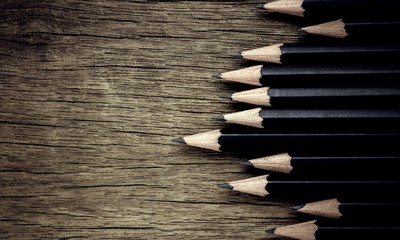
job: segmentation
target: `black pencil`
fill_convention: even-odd
[[[242,125],[259,128],[278,129],[303,129],[320,131],[320,129],[336,129],[340,131],[358,129],[366,131],[379,129],[394,130],[398,129],[400,117],[400,109],[271,109],[254,108],[253,109],[227,114],[215,117],[215,119],[224,121],[228,123]]]
[[[250,60],[279,64],[294,65],[300,62],[303,64],[327,64],[348,63],[352,64],[391,63],[396,61],[400,56],[400,45],[390,44],[353,44],[349,43],[333,44],[312,44],[290,43],[283,44],[276,44],[264,47],[249,50],[234,54],[235,57]]]
[[[397,190],[400,186],[400,180],[313,180],[306,180],[293,178],[287,175],[282,176],[269,174],[225,183],[216,185],[219,187],[242,193],[275,199],[284,199],[290,201],[313,201],[330,198],[339,197],[345,197],[348,199],[359,199],[363,198],[376,200],[380,198],[385,200],[390,199],[398,199],[398,194]]]
[[[332,21],[310,26],[301,29],[310,34],[343,39],[353,39],[367,41],[373,39],[373,40],[380,39],[387,42],[393,40],[398,40],[399,37],[397,33],[400,29],[400,22],[396,21],[378,21],[374,22],[360,21],[353,21],[346,19],[341,19]]]
[[[271,234],[275,234],[280,236],[292,238],[302,240],[326,240],[349,239],[361,239],[365,240],[388,239],[398,239],[400,236],[400,227],[386,227],[350,226],[339,226],[323,224],[319,224],[316,220],[312,220],[307,222],[285,226],[267,230],[266,232]]]
[[[389,222],[383,220],[388,218],[392,221],[388,223],[399,223],[398,215],[400,214],[400,202],[346,202],[336,198],[331,198],[295,206],[292,206],[291,209],[297,212],[305,214],[340,220],[342,223],[347,222],[370,222],[383,221],[385,224]]]
[[[273,133],[263,132],[258,129],[246,129],[242,130],[233,128],[225,128],[223,129],[211,131],[174,139],[171,141],[183,143],[191,146],[224,152],[239,152],[273,154],[288,152],[291,154],[325,154],[362,154],[376,154],[380,155],[383,154],[387,155],[398,154],[398,144],[400,141],[400,133]]]
[[[396,178],[400,178],[398,167],[400,166],[400,157],[394,156],[297,156],[287,153],[282,153],[273,155],[257,158],[241,162],[242,165],[273,172],[286,173],[300,178],[311,177],[315,178],[319,177],[330,178],[369,178],[373,177],[383,179]]]
[[[394,65],[378,65],[372,66],[366,65],[350,66],[352,65],[329,66],[319,66],[315,65],[309,66],[293,66],[289,65],[269,66],[258,65],[250,67],[213,75],[213,77],[227,81],[241,83],[256,86],[283,87],[345,87],[369,87],[374,86],[385,87],[393,87],[400,84],[399,78],[400,76],[400,66]]]
[[[372,16],[381,15],[386,16],[389,14],[396,14],[400,5],[399,1],[393,0],[278,0],[257,6],[270,12],[279,13],[315,19],[349,16]]]
[[[400,88],[314,88],[278,88],[263,87],[221,96],[221,98],[229,99],[233,101],[267,107],[282,108],[368,108],[385,108],[400,107]]]

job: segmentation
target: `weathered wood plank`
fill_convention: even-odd
[[[279,42],[292,42],[301,40],[302,36],[298,31],[299,24],[289,19],[269,17],[254,8],[260,2],[250,1],[22,1],[0,1],[0,237],[13,239],[82,238],[105,239],[266,239],[263,229],[298,221],[287,209],[287,203],[227,192],[215,187],[216,183],[249,177],[255,175],[237,164],[244,157],[181,146],[169,141],[173,137],[221,128],[222,124],[210,120],[211,116],[234,110],[236,106],[217,98],[222,93],[231,92],[244,87],[220,82],[210,78],[211,74],[234,69],[251,64],[231,58],[230,54],[242,50]]]

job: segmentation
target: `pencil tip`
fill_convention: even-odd
[[[255,7],[259,9],[264,9],[265,4],[259,4]]]
[[[308,33],[308,27],[302,27],[304,28],[300,28],[299,31],[304,33]]]
[[[214,116],[213,119],[219,121],[226,121],[226,120],[223,115],[218,115],[220,116]]]
[[[304,207],[306,205],[302,204],[304,205],[298,205],[289,207],[289,209],[297,211],[298,210]]]
[[[222,79],[221,75],[219,74],[213,74],[212,77],[218,79]]]
[[[249,161],[243,161],[239,163],[241,164],[240,165],[249,167],[253,167],[254,165]]]
[[[174,142],[181,143],[186,143],[182,137],[178,137],[180,138],[175,138],[170,141]]]
[[[236,53],[232,55],[234,58],[243,59],[243,55],[240,53]]]
[[[225,99],[232,100],[232,94],[227,94],[219,96],[220,98]]]
[[[217,184],[218,187],[231,190],[233,189],[233,185],[232,187],[229,183],[225,183],[221,184]]]
[[[270,234],[274,234],[274,233],[276,229],[277,228],[271,228],[273,229],[269,229],[265,231],[266,233]]]

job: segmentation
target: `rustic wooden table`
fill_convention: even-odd
[[[220,128],[225,125],[210,119],[215,115],[234,111],[238,107],[233,103],[219,99],[219,95],[245,89],[241,86],[222,82],[211,78],[211,74],[240,68],[253,64],[229,57],[232,53],[275,43],[303,41],[304,37],[298,30],[302,23],[296,18],[287,18],[267,14],[254,6],[264,1],[76,1],[37,1],[7,0],[0,3],[0,239],[23,239],[252,239],[273,238],[264,233],[265,229],[297,222],[297,216],[288,209],[289,203],[278,201],[267,201],[263,198],[230,192],[216,187],[217,183],[255,176],[259,172],[251,172],[237,163],[247,157],[193,148],[170,142],[171,138]]]

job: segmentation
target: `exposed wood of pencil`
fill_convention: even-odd
[[[301,29],[310,34],[343,39],[349,37],[360,39],[365,38],[378,39],[378,38],[383,39],[390,41],[392,39],[396,39],[397,35],[393,34],[400,29],[400,22],[388,21],[387,22],[383,21],[370,22],[360,21],[352,21],[344,19],[340,19],[332,21],[310,26],[308,26]]]
[[[218,185],[218,186],[222,188],[226,188],[231,190],[249,194],[265,197],[266,196],[270,194],[266,191],[266,185],[268,184],[267,177],[269,175],[263,175],[261,176],[255,177],[247,179],[231,182]]]
[[[271,106],[270,99],[271,97],[268,95],[269,89],[268,87],[263,87],[261,88],[253,89],[245,91],[234,93],[230,96],[231,100],[238,102],[248,103],[251,104],[270,107]]]
[[[318,229],[318,227],[315,220],[302,223],[287,226],[279,227],[275,229],[267,230],[267,231],[277,235],[286,237],[295,238],[301,240],[315,240],[315,234]]]
[[[301,29],[310,34],[325,36],[339,38],[345,39],[348,35],[344,21],[341,19],[338,20],[332,21],[315,25],[309,26]]]
[[[351,126],[351,124],[360,125],[360,123],[367,124],[370,119],[371,123],[377,125],[378,122],[380,124],[391,123],[385,120],[397,121],[400,117],[400,110],[394,109],[268,109],[256,108],[248,110],[222,115],[222,119],[229,123],[242,125],[259,128],[269,127],[270,122],[274,126],[274,120],[280,121],[285,120],[293,120],[293,125],[300,122],[299,126],[309,121],[309,125],[314,125],[314,123],[318,123],[325,124],[325,123],[334,124],[336,120],[341,120],[342,122],[336,124],[340,126],[342,124]],[[285,126],[289,121],[284,121]]]
[[[227,81],[241,83],[256,86],[267,86],[278,85],[288,87],[292,87],[288,84],[297,84],[298,86],[311,84],[318,85],[335,84],[341,86],[358,83],[356,84],[360,87],[366,87],[359,84],[368,84],[368,81],[374,81],[375,84],[383,84],[382,82],[388,81],[392,83],[395,83],[394,79],[400,75],[400,67],[396,65],[389,65],[385,66],[379,65],[336,65],[322,66],[318,65],[306,66],[299,65],[293,66],[287,66],[283,65],[277,66],[269,66],[258,65],[254,66],[226,72],[219,74],[214,74],[213,77]]]
[[[305,9],[302,7],[303,1],[304,0],[277,0],[279,1],[274,1],[267,3],[262,6],[269,12],[274,12],[292,15],[303,17],[304,17],[304,13]]]
[[[339,219],[343,222],[374,222],[378,222],[383,224],[392,223],[391,225],[395,225],[399,222],[396,217],[400,212],[400,203],[396,202],[370,202],[366,201],[356,202],[347,202],[336,198],[327,199],[313,202],[309,202],[305,204],[291,207],[291,209],[301,213],[318,216],[335,219]],[[384,220],[388,218],[391,219],[389,222]]]
[[[259,61],[263,62],[267,62],[279,64],[282,64],[281,59],[281,57],[282,53],[280,48],[284,45],[282,44],[276,44],[272,45],[260,48],[244,51],[238,54],[240,56],[245,59]]]
[[[338,175],[349,175],[360,176],[376,174],[382,174],[389,178],[392,175],[398,175],[397,167],[400,162],[400,157],[390,156],[343,156],[337,157],[295,156],[293,157],[287,153],[278,154],[252,159],[246,162],[240,163],[243,165],[274,172],[287,173],[295,174],[297,176],[301,176]]]
[[[303,213],[309,214],[331,218],[338,219],[342,217],[342,213],[340,212],[339,207],[341,203],[335,198],[331,198],[333,199],[328,199],[314,202],[308,203],[302,206],[295,207],[293,208],[297,208],[296,211]]]
[[[314,220],[306,222],[285,226],[267,230],[266,232],[278,235],[283,237],[287,237],[302,240],[330,240],[343,238],[358,239],[362,239],[369,240],[376,239],[382,236],[382,239],[389,238],[397,239],[400,235],[400,228],[391,226],[383,227],[379,226],[375,227],[365,226],[340,226],[321,224]]]
[[[282,154],[277,154],[260,158],[254,159],[248,161],[251,165],[252,166],[256,168],[270,171],[286,173],[290,173],[291,172],[293,168],[291,164],[292,157],[287,153],[280,153]]]
[[[261,73],[261,69],[264,65],[258,65],[250,67],[244,69],[240,69],[238,70],[226,72],[219,74],[213,75],[213,77],[222,79],[228,81],[236,82],[257,86],[262,86],[260,82],[259,81],[262,77]]]
[[[171,141],[177,142],[184,143],[190,146],[191,146],[208,149],[216,151],[220,151],[219,137],[222,135],[220,130],[213,130],[215,131],[206,132],[192,135],[183,137],[181,138],[174,139]]]
[[[228,123],[233,123],[242,125],[251,126],[249,127],[263,128],[262,121],[263,123],[263,119],[260,115],[261,108],[257,108],[255,109],[247,110],[235,113],[227,114],[222,115],[222,119],[223,119]]]
[[[400,88],[316,88],[276,88],[263,87],[234,93],[228,96],[224,96],[223,98],[227,98],[233,101],[240,102],[267,107],[292,107],[296,105],[306,108],[318,106],[329,107],[361,107],[380,106],[382,107],[392,105],[396,106],[396,99],[400,99]]]
[[[283,44],[281,43],[245,51],[235,54],[235,57],[249,60],[272,63],[279,64],[290,64],[294,65],[300,62],[304,64],[324,64],[355,63],[353,62],[362,63],[395,63],[400,54],[400,45],[396,44],[356,44],[352,43],[330,44],[307,44],[291,43]]]
[[[378,153],[392,154],[398,151],[392,143],[400,141],[400,137],[399,133],[375,132],[377,133],[359,133],[361,132],[349,133],[282,133],[254,132],[256,131],[249,129],[242,131],[227,128],[187,136],[180,138],[173,139],[172,141],[183,143],[192,146],[216,151],[253,152],[260,151],[270,153],[277,151],[282,152],[293,151],[294,153],[303,152],[320,152],[329,152],[333,151],[337,153],[355,154],[361,151],[365,153],[372,154]]]

